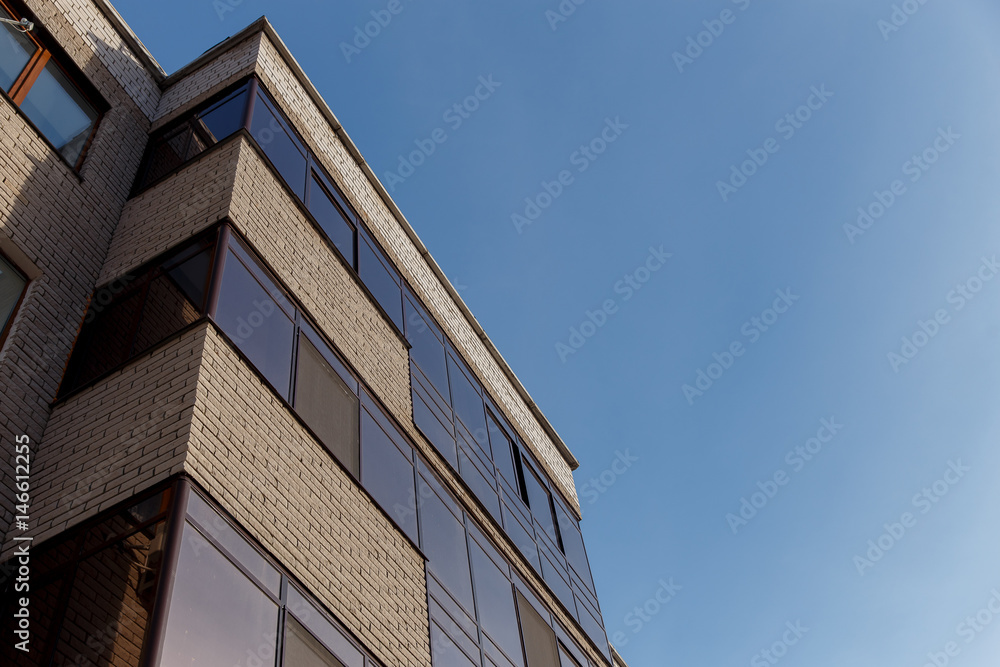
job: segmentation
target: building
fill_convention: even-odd
[[[404,666],[583,667],[613,664],[579,526],[580,510],[572,475],[576,461],[496,350],[268,22],[259,20],[168,77],[105,0],[0,0],[0,73],[2,128],[0,135],[0,324],[0,440],[4,447],[2,514],[5,627],[0,663],[17,665]]]

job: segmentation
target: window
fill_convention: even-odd
[[[421,500],[420,509],[421,544],[428,559],[428,569],[467,610],[473,609],[473,598],[465,527],[460,519],[456,517],[422,477],[418,482]]]
[[[99,377],[200,319],[203,316],[215,245],[215,231],[194,240],[135,270],[95,290],[80,334],[75,345],[60,392],[62,396]]]
[[[367,399],[362,419],[362,450],[364,463],[361,476],[362,484],[414,542],[418,541],[412,449],[403,441],[402,448],[393,441],[400,439],[394,428],[387,424],[388,430],[378,422],[386,420],[378,408]]]
[[[527,493],[528,504],[532,515],[552,541],[558,545],[559,541],[553,514],[551,497],[544,484],[528,463],[524,462],[522,466],[524,473],[523,477]]]
[[[281,114],[274,109],[269,97],[258,90],[249,132],[287,184],[300,200],[304,200],[304,195],[307,160],[305,149],[291,132],[285,123],[280,122]]]
[[[284,310],[288,302],[284,294],[249,257],[239,242],[234,240],[225,261],[217,311],[214,316],[216,322],[283,398],[289,397],[294,329],[293,316]]]
[[[479,619],[485,633],[504,653],[506,658],[517,666],[523,665],[520,642],[520,636],[512,586],[509,576],[498,567],[494,559],[502,561],[501,557],[492,548],[488,547],[495,555],[491,558],[478,543],[473,542],[471,548],[476,597]]]
[[[288,616],[286,620],[283,664],[289,667],[343,667],[345,666],[292,616]]]
[[[4,256],[0,255],[0,347],[2,345],[13,319],[13,315],[19,304],[24,293],[28,281]]]
[[[358,416],[359,412],[359,400],[333,367],[332,363],[338,363],[333,355],[313,332],[314,345],[303,327],[298,337],[298,348],[294,403],[295,410],[332,454],[358,478],[360,471],[359,434]]]
[[[325,186],[322,177],[313,169],[310,185],[308,208],[322,229],[347,261],[351,267],[356,266],[354,249],[355,229],[342,208],[333,202],[339,199],[330,193],[335,191]]]
[[[278,627],[278,605],[189,523],[184,526],[175,582],[167,616],[162,656],[159,664],[163,667],[186,667],[192,665],[235,665],[259,651],[266,637],[273,637]]]
[[[402,316],[402,289],[400,276],[384,256],[376,244],[366,232],[362,231],[359,241],[358,273],[362,280],[400,332],[404,327]]]
[[[45,39],[38,34],[39,29],[25,34],[13,25],[0,23],[0,85],[13,102],[74,169],[79,169],[86,148],[92,138],[101,114],[95,102],[96,96],[91,89],[86,94],[77,82],[82,76],[69,74],[69,62],[51,51]],[[4,7],[0,4],[0,18],[19,19]]]
[[[522,594],[519,590],[516,594],[521,623],[525,653],[527,660],[527,667],[560,667],[560,662],[555,634],[548,624]]]

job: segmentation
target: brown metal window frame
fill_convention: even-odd
[[[34,30],[23,33],[38,49],[31,57],[8,91],[0,90],[17,109],[19,113],[68,166],[78,175],[101,122],[110,105],[97,93],[96,89],[75,66],[68,66],[72,62],[51,36],[39,23],[36,17],[19,0],[0,0],[0,6],[16,20],[27,18],[35,24]],[[20,107],[41,73],[50,61],[54,62],[80,94],[98,112],[89,135],[75,163],[70,163],[53,143],[34,123]]]

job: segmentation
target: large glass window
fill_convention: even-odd
[[[268,97],[258,91],[251,123],[250,131],[257,143],[288,185],[301,201],[305,196],[307,158],[305,149],[285,124],[279,121],[280,116]]]
[[[428,569],[467,610],[473,610],[473,601],[470,570],[465,528],[461,520],[454,515],[422,477],[417,481],[421,500],[420,509],[421,545],[428,558]]]
[[[359,432],[358,416],[359,412],[359,401],[330,363],[335,361],[331,352],[315,337],[319,346],[310,341],[303,328],[299,335],[294,404],[296,411],[335,457],[357,477],[360,473]]]
[[[253,264],[253,272],[244,259],[246,251],[234,241],[226,258],[215,321],[285,400],[289,396],[294,327],[292,316],[282,308],[287,301],[279,290],[257,266]]]
[[[71,77],[60,58],[39,40],[36,33],[29,33],[9,24],[3,24],[0,30],[0,85],[39,131],[74,168],[79,168],[83,153],[93,134],[100,116],[93,94],[85,94],[74,78],[83,78],[79,74]],[[0,4],[0,18],[18,19]]]
[[[215,235],[214,230],[95,290],[82,329],[75,346],[60,391],[64,395],[93,380],[160,342],[196,321],[203,315],[214,253]]]
[[[256,655],[268,637],[274,638],[278,629],[278,604],[273,600],[192,526],[186,523],[182,536],[177,571],[168,610],[160,667],[189,667],[193,665],[237,665],[247,658],[247,654]],[[273,660],[273,648],[269,657]]]
[[[344,667],[343,663],[338,660],[329,650],[292,616],[288,616],[286,620],[284,650],[284,664],[288,667]]]
[[[401,279],[397,271],[385,258],[375,243],[366,232],[361,231],[359,242],[358,272],[362,280],[400,331],[404,329],[402,310],[402,294]]]
[[[0,345],[3,341],[8,327],[13,317],[14,312],[24,292],[27,282],[26,278],[10,263],[0,254]]]
[[[322,229],[352,267],[356,266],[354,245],[355,233],[354,225],[348,221],[348,216],[334,201],[336,197],[331,193],[335,191],[325,185],[321,176],[313,169],[310,185],[308,208]]]
[[[388,432],[377,420],[373,413],[384,419],[377,407],[366,405],[362,420],[362,447],[364,464],[361,477],[362,484],[414,542],[418,541],[416,513],[416,502],[412,453],[408,444],[402,442],[405,452],[393,441],[399,437],[390,426]]]
[[[560,662],[555,634],[549,625],[519,591],[516,594],[527,663],[527,667],[560,667]]]
[[[519,666],[523,665],[520,636],[511,580],[478,543],[473,542],[471,551],[478,613],[484,631],[495,644],[502,649],[507,659],[515,665]],[[499,554],[495,554],[494,558],[500,560]]]

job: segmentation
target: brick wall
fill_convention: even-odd
[[[240,359],[212,327],[205,338],[204,360],[192,422],[189,452],[184,468],[235,518],[350,629],[386,665],[430,665],[429,631],[423,558],[253,372]]]

